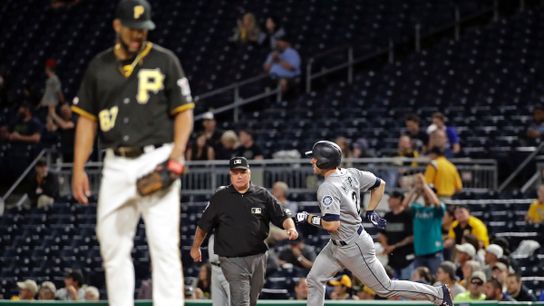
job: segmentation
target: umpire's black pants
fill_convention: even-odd
[[[267,257],[266,253],[243,257],[220,257],[220,265],[225,277],[229,284],[231,300],[231,306],[255,306],[259,295],[263,287],[265,278]]]

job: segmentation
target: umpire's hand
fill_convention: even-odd
[[[194,262],[201,262],[202,260],[202,255],[201,250],[198,246],[198,248],[192,247],[190,251],[190,255],[192,258]]]

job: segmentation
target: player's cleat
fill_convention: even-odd
[[[443,297],[443,301],[441,305],[442,306],[454,306],[452,299],[450,290],[449,289],[446,285],[442,285]]]

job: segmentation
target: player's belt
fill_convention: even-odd
[[[340,240],[335,240],[331,239],[331,241],[334,245],[339,246],[344,246],[348,244],[347,242]],[[362,233],[363,229],[363,227],[361,224],[360,226],[357,230],[357,234],[358,236]]]
[[[147,152],[149,152],[162,146],[164,144],[159,144],[157,145],[151,145],[139,147],[132,146],[128,146],[118,147],[114,149],[113,150],[114,155],[127,158],[136,158]]]

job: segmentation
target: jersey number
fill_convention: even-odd
[[[360,210],[360,205],[359,205],[356,192],[353,192],[352,195],[352,199],[356,207],[357,212],[358,214],[362,213],[360,212],[361,208]]]
[[[99,112],[99,117],[100,127],[103,132],[107,132],[112,129],[115,125],[115,123],[118,113],[118,106],[111,107],[113,108],[103,110]]]
[[[165,76],[160,71],[160,69],[141,69],[138,73],[138,85],[137,102],[141,104],[146,104],[150,97],[149,92],[156,93],[164,88],[164,80]]]

